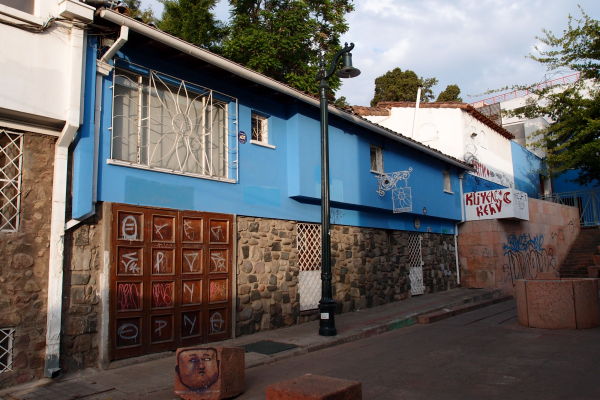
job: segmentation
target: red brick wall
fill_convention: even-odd
[[[529,221],[497,220],[472,221],[461,224],[459,228],[458,247],[463,286],[475,288],[498,288],[509,294],[513,294],[514,280],[521,278],[535,278],[539,272],[557,272],[579,232],[579,214],[577,208],[529,198]]]

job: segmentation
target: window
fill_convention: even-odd
[[[0,129],[0,231],[17,231],[19,226],[21,183],[22,159],[22,134]]]
[[[383,153],[381,147],[370,145],[370,166],[371,172],[380,173],[384,173],[383,162]]]
[[[121,162],[134,166],[174,173],[219,179],[231,179],[237,164],[235,159],[235,149],[228,147],[230,141],[234,146],[237,141],[228,138],[228,102],[223,100],[226,96],[166,75],[151,70],[146,76],[115,69],[113,94],[112,161]],[[232,97],[227,100],[236,101]]]
[[[451,183],[450,175],[449,171],[445,170],[443,172],[443,188],[444,192],[451,193],[453,193]]]
[[[0,373],[11,370],[12,368],[13,338],[14,340],[14,328],[0,328]]]
[[[265,145],[269,146],[268,135],[268,118],[253,112],[251,116],[251,125],[252,135],[251,142],[256,144]]]
[[[0,4],[2,4],[21,11],[31,14],[33,14],[34,10],[34,0],[0,0]]]

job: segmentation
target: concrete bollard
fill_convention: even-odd
[[[174,387],[174,394],[185,400],[219,400],[235,396],[243,392],[245,388],[245,349],[233,347],[222,347],[198,346],[198,347],[177,348]]]
[[[276,383],[267,387],[266,392],[266,400],[362,400],[362,387],[361,382],[310,374],[306,374],[300,377]]]

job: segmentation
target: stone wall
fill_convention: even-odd
[[[464,286],[478,288],[498,288],[509,294],[513,294],[514,280],[522,278],[535,278],[539,272],[558,274],[558,270],[579,232],[579,213],[577,208],[529,198],[529,221],[511,220],[491,220],[471,221],[461,224],[458,239],[459,257]]]
[[[0,374],[0,388],[26,382],[43,376],[46,326],[50,221],[54,150],[55,137],[30,133],[25,133],[23,137],[23,165],[22,170],[20,226],[17,232],[0,232],[0,252],[3,261],[0,265],[0,328],[15,328],[12,370]]]
[[[66,233],[65,238],[65,258],[63,304],[63,313],[61,345],[61,369],[66,372],[89,367],[97,367],[99,356],[99,321],[101,317],[101,307],[99,293],[99,284],[102,265],[103,243],[103,231],[106,218],[102,218],[103,211],[102,207],[98,205],[96,215]]]
[[[237,249],[237,307],[236,336],[295,324],[311,318],[301,315],[299,309],[297,227],[296,222],[250,217],[237,217],[238,240]],[[334,225],[332,229],[332,288],[339,312],[347,312],[404,299],[410,296],[410,289],[408,257],[408,232]],[[423,273],[426,293],[449,289],[456,286],[456,267],[453,235],[425,233],[422,241]]]

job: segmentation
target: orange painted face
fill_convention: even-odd
[[[178,358],[178,373],[181,383],[192,390],[203,390],[213,385],[219,379],[219,362],[217,358],[217,351],[213,348],[200,348],[196,349],[185,350],[179,353]]]

